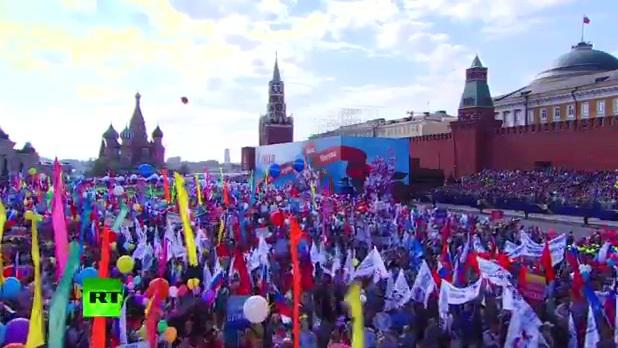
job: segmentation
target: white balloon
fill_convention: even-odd
[[[175,286],[170,286],[169,289],[169,293],[170,297],[175,298],[177,297],[178,293],[178,288]]]
[[[244,316],[249,322],[254,323],[260,323],[264,321],[267,317],[269,313],[269,306],[267,301],[264,297],[257,295],[248,298],[245,302],[243,306],[243,312]]]
[[[122,196],[120,195],[124,194],[124,188],[122,186],[118,185],[113,188],[113,194],[116,196]]]

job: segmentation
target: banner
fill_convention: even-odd
[[[482,283],[482,278],[479,278],[475,283],[465,288],[457,288],[449,282],[443,279],[441,285],[439,299],[439,311],[441,322],[441,326],[444,327],[444,323],[446,323],[448,312],[448,305],[457,305],[466,303],[478,297],[480,292],[480,288]]]
[[[531,301],[544,301],[545,296],[546,284],[546,280],[544,276],[527,272],[526,275],[526,281],[524,285],[523,283],[520,290],[523,296],[527,299]]]
[[[483,259],[484,258],[477,257],[479,267],[482,278],[489,280],[492,284],[500,286],[506,286],[510,284],[510,280],[511,276],[510,272],[494,262]]]
[[[566,247],[566,243],[567,239],[565,234],[561,234],[548,242],[552,258],[552,263],[554,266],[560,263],[564,258]],[[520,239],[524,247],[521,255],[524,256],[536,257],[540,258],[542,254],[544,247],[544,243],[542,244],[534,242],[527,233],[521,231],[521,235]]]

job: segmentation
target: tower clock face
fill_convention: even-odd
[[[282,88],[281,84],[277,83],[273,83],[271,88],[273,93],[282,93]]]

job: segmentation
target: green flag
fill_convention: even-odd
[[[63,274],[52,298],[49,310],[48,348],[61,348],[65,346],[64,341],[66,327],[67,307],[72,285],[73,278],[78,268],[80,260],[80,250],[79,245],[76,241],[72,241],[69,247],[69,257]]]

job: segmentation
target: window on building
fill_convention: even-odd
[[[528,110],[528,124],[533,124],[534,122],[534,110]]]
[[[547,120],[547,110],[545,109],[541,109],[541,122],[546,122]]]
[[[618,98],[615,98],[613,101],[613,114],[614,116],[618,116]]]
[[[553,114],[553,120],[556,121],[560,121],[561,117],[560,107],[554,107]]]
[[[494,115],[495,113],[495,119],[497,120],[501,120],[501,117],[499,112],[495,112]]]
[[[520,111],[519,109],[514,111],[514,125],[516,126],[520,126],[518,125],[523,124],[521,117],[521,109]]]
[[[567,107],[567,117],[571,119],[574,118],[575,118],[575,106],[573,104],[569,104]]]
[[[605,101],[603,100],[599,101],[597,101],[596,115],[598,116],[602,116],[605,115]]]
[[[583,102],[581,105],[581,117],[583,118],[587,118],[589,115],[589,102]]]
[[[511,127],[512,125],[512,121],[510,115],[510,111],[503,111],[503,120],[504,124],[508,127]]]

